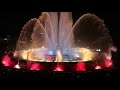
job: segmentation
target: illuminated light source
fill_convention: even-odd
[[[20,69],[20,67],[18,63],[17,66],[16,64],[14,68]]]
[[[85,71],[86,70],[86,66],[84,62],[83,61],[79,61],[76,66],[76,71]]]
[[[46,58],[46,59],[51,61],[52,60],[52,56],[51,55],[47,55]]]
[[[96,51],[100,52],[101,50],[100,49],[96,49]]]
[[[7,53],[6,50],[5,53]]]
[[[4,38],[4,40],[7,40],[7,38]]]
[[[41,69],[41,68],[40,64],[36,63],[33,63],[30,68],[30,70],[36,70],[37,71]]]
[[[27,59],[28,53],[27,51],[23,51],[22,53],[22,57],[23,59]]]
[[[43,45],[42,48],[45,48]]]
[[[57,64],[56,68],[52,71],[64,71],[64,69],[62,65],[58,64]]]
[[[102,69],[101,66],[98,65],[94,68],[97,69]]]
[[[49,55],[53,55],[53,52],[51,51],[49,51]]]
[[[89,60],[92,60],[92,58],[89,58]]]
[[[111,59],[112,56],[111,55],[106,55],[106,59],[112,60]]]
[[[12,62],[9,56],[7,55],[5,55],[2,60],[2,64],[5,66],[10,66]]]
[[[81,61],[91,61],[94,56],[94,51],[93,53],[90,49],[84,48],[80,48],[81,52],[82,51],[81,55],[83,60]]]
[[[107,67],[111,67],[112,65],[112,60],[110,59],[106,59],[105,62],[105,66]]]
[[[67,50],[66,48],[65,50]]]
[[[74,51],[77,52],[77,50]]]
[[[63,59],[61,51],[58,49],[56,52],[56,56],[55,61],[60,62],[62,62]]]
[[[66,51],[63,51],[63,54],[66,54]]]
[[[74,54],[76,55],[74,56],[79,58],[80,56],[78,54]]]

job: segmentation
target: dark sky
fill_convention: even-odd
[[[107,2],[100,3],[96,0],[96,2],[95,3],[91,2],[93,0],[87,0],[89,1],[85,3],[81,2],[74,2],[71,4],[62,2],[62,1],[59,3],[51,5],[50,2],[51,4],[50,0],[49,2],[40,3],[34,2],[36,1],[26,4],[28,3],[12,4],[12,5],[8,2],[6,6],[2,7],[0,7],[0,35],[3,36],[1,35],[11,34],[11,33],[16,35],[17,36],[18,36],[21,30],[23,25],[29,20],[32,18],[38,18],[41,13],[41,12],[46,11],[71,11],[73,12],[73,16],[74,20],[76,20],[82,15],[89,12],[90,13],[92,13],[96,15],[102,19],[103,19],[105,23],[108,28],[109,29],[114,41],[116,44],[120,44],[120,40],[118,40],[120,34],[119,29],[120,13],[119,6],[117,5],[114,6],[114,2],[113,4],[105,3]],[[20,2],[16,2],[14,3],[18,3]]]

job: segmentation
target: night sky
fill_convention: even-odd
[[[0,7],[0,28],[0,36],[3,37],[8,34],[12,35],[12,37],[14,37],[18,38],[19,34],[22,29],[23,25],[32,18],[38,18],[40,16],[41,12],[48,11],[59,11],[57,12],[64,11],[72,11],[73,13],[73,18],[75,22],[80,16],[81,16],[86,13],[92,13],[96,15],[100,18],[103,19],[106,25],[110,31],[110,33],[112,37],[115,44],[119,47],[120,43],[119,36],[119,28],[120,14],[119,7],[117,5],[113,6],[115,4],[110,4],[105,2],[101,3],[100,4],[97,0],[95,3],[93,3],[89,0],[85,3],[81,2],[75,2],[71,4],[67,3],[61,3],[63,2],[62,0],[58,6],[59,1],[57,4],[49,5],[53,2],[46,2],[38,3],[34,1],[35,2],[30,2],[30,4],[25,3],[15,4],[9,4],[9,2],[6,4],[7,8],[3,7]],[[15,3],[17,3],[16,1]]]

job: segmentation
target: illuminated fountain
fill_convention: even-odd
[[[111,60],[112,56],[111,51],[115,51],[117,50],[114,46],[112,39],[109,33],[108,29],[104,23],[105,22],[96,16],[96,15],[88,13],[83,15],[74,23],[72,17],[72,13],[70,12],[43,12],[37,20],[37,18],[33,18],[26,23],[23,27],[21,32],[16,46],[16,50],[14,52],[14,57],[19,58],[18,60],[34,61],[41,62],[78,62],[76,68],[77,71],[84,71],[86,70],[84,62],[91,61],[95,61],[97,66],[96,65],[95,69],[101,69],[101,67],[98,63],[99,61],[106,60],[105,64],[108,67],[112,65]],[[31,70],[40,70],[41,68],[40,64],[36,63],[32,65],[31,64],[32,68],[29,69]],[[57,70],[55,67],[55,71],[60,69],[59,68],[59,67],[63,67],[59,64],[58,63],[57,68]],[[19,68],[20,68],[19,63],[14,67]],[[63,68],[59,70],[63,72]],[[5,58],[3,58],[4,62]]]
[[[43,12],[38,19],[36,18],[34,18],[28,21],[24,26],[20,34],[16,48],[15,52],[14,53],[15,57],[19,57],[26,60],[37,61],[58,61],[56,60],[55,60],[59,52],[61,57],[59,59],[63,58],[62,59],[64,60],[58,60],[61,61],[76,61],[80,59],[84,61],[87,61],[92,60],[92,59],[95,55],[94,51],[91,50],[96,49],[94,50],[99,49],[98,51],[104,50],[102,49],[110,47],[107,45],[110,43],[112,43],[112,41],[107,28],[106,27],[103,21],[93,14],[88,13],[86,14],[85,14],[78,19],[74,25],[73,24],[72,13],[70,12],[59,12],[61,13],[55,12]],[[104,42],[105,46],[101,46]],[[92,30],[93,28],[93,31],[89,31]]]

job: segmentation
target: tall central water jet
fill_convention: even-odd
[[[54,50],[58,49],[62,50],[66,48],[71,48],[73,45],[73,39],[74,41],[73,37],[73,33],[71,33],[71,35],[67,41],[66,45],[65,42],[65,38],[66,38],[68,34],[72,29],[72,23],[73,25],[72,17],[72,13],[68,12],[59,12],[61,13],[55,12],[51,12],[45,13],[46,12],[42,13],[42,16],[40,16],[40,22],[44,22],[43,26],[45,31],[45,40],[46,42],[44,43],[49,43],[45,46],[50,49],[56,49]],[[41,19],[45,18],[44,19],[44,20]],[[65,44],[65,46],[63,45]]]

